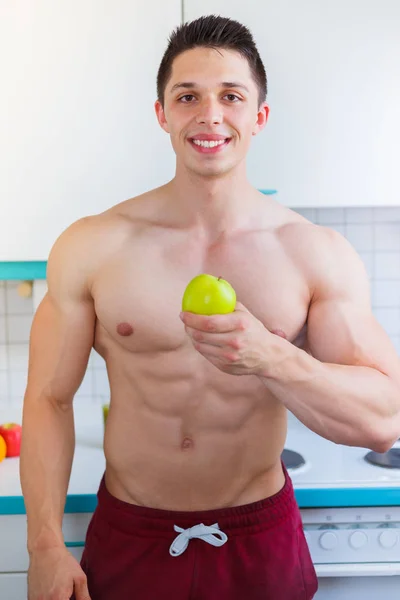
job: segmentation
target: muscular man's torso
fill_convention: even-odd
[[[238,300],[271,331],[275,331],[297,345],[303,345],[311,289],[298,263],[293,228],[313,226],[295,213],[266,199],[242,228],[211,242],[194,227],[187,227],[168,213],[164,197],[156,192],[126,202],[99,216],[101,232],[108,229],[91,284],[96,320],[94,348],[106,361],[111,393],[110,407],[104,442],[107,487],[112,494],[125,501],[150,507],[174,510],[206,510],[249,503],[276,493],[284,483],[280,457],[285,442],[287,417],[285,408],[256,375],[236,376],[222,372],[195,350],[179,317],[183,292],[188,282],[197,274],[208,273],[228,279],[236,291]]]

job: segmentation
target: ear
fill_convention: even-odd
[[[260,107],[258,112],[257,115],[257,119],[255,124],[253,128],[252,135],[257,135],[265,126],[268,119],[269,113],[269,107],[265,101]]]
[[[155,108],[157,118],[160,125],[167,133],[170,133],[169,129],[165,115],[165,113],[160,101],[157,99],[154,106]]]

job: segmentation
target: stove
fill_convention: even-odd
[[[391,468],[400,469],[400,447],[394,447],[385,453],[368,452],[365,458],[366,461],[372,464],[386,468]]]
[[[287,466],[296,490],[315,489],[326,490],[339,489],[366,489],[378,491],[389,487],[400,494],[400,465],[398,468],[395,461],[400,454],[400,440],[395,443],[391,451],[384,454],[372,453],[365,448],[344,446],[329,441],[300,425],[289,427],[285,447],[282,457],[285,463],[285,449],[297,453],[302,457],[301,465]],[[385,498],[378,494],[375,499],[378,506],[386,503]],[[352,500],[348,494],[344,501],[352,506]],[[379,457],[375,462],[371,459],[373,454]],[[306,501],[305,508],[310,505]],[[386,467],[384,463],[390,463]]]
[[[365,448],[343,446],[329,441],[315,434],[300,423],[296,426],[290,424],[282,458],[291,477],[302,517],[305,534],[320,583],[320,590],[315,598],[364,598],[376,598],[370,594],[377,576],[379,578],[380,594],[385,600],[398,599],[400,587],[400,466],[396,465],[400,454],[400,439],[393,447],[391,452],[383,454],[374,453]],[[296,462],[291,465],[292,452],[296,455]]]

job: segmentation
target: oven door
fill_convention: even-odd
[[[400,600],[400,562],[394,563],[317,564],[315,567],[318,578],[319,588],[314,600],[376,600],[380,598],[387,600]]]

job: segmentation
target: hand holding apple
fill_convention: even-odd
[[[276,336],[268,331],[263,324],[240,303],[236,301],[236,294],[228,282],[210,275],[200,275],[193,279],[186,288],[182,304],[183,312],[179,315],[185,325],[185,329],[192,341],[194,348],[215,366],[224,372],[237,375],[263,374],[267,357],[271,352]],[[229,288],[221,287],[223,281]],[[230,291],[229,287],[233,292],[234,298]]]

